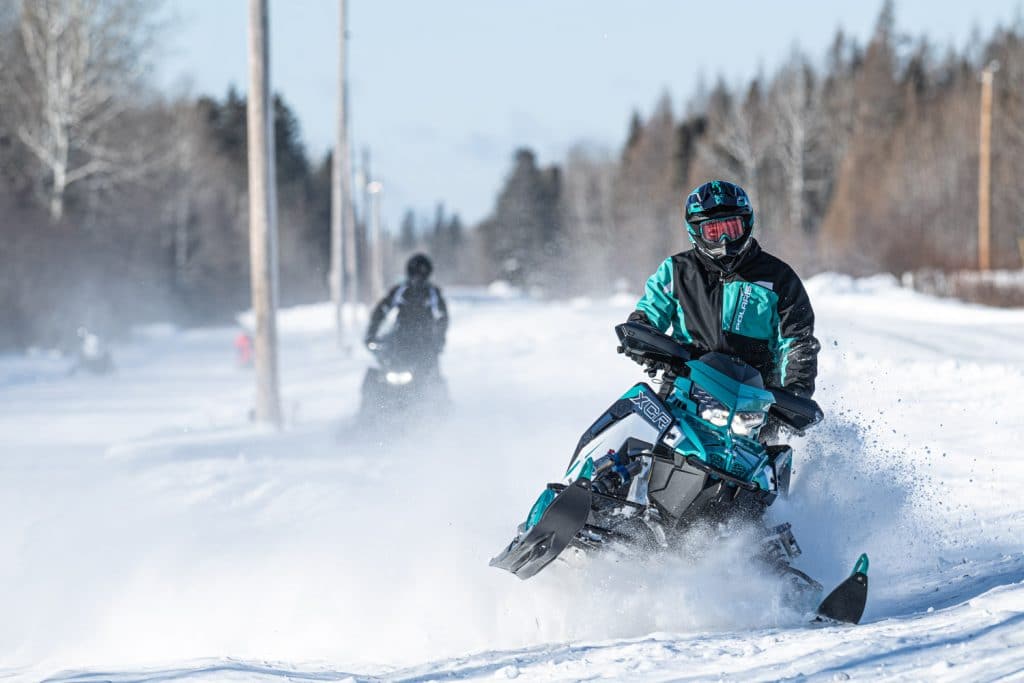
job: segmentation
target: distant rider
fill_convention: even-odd
[[[67,373],[74,376],[80,369],[96,374],[107,374],[113,371],[113,361],[109,350],[98,335],[81,326],[77,329],[76,334],[79,340],[79,345],[76,351],[75,362]]]
[[[767,387],[777,387],[809,399],[814,392],[819,342],[814,336],[814,313],[802,282],[790,266],[764,251],[752,236],[755,215],[746,191],[732,183],[716,180],[702,184],[688,194],[683,212],[692,249],[667,258],[647,281],[645,292],[628,318],[670,333],[678,341],[697,348],[700,352],[717,351],[740,357],[760,372]]]
[[[407,261],[406,268],[407,280],[392,289],[376,306],[371,315],[365,339],[367,347],[373,349],[382,341],[378,336],[381,325],[392,310],[396,308],[397,314],[393,328],[387,336],[386,343],[393,346],[396,352],[409,359],[422,370],[436,374],[438,370],[438,357],[444,348],[449,320],[446,303],[439,288],[429,281],[433,268],[430,258],[423,254],[416,254]]]

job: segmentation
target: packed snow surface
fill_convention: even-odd
[[[1024,678],[1024,311],[996,310],[925,297],[899,288],[892,280],[820,276],[808,282],[823,347],[817,396],[828,414],[824,424],[793,444],[798,454],[791,498],[771,508],[772,519],[791,522],[805,553],[797,565],[829,586],[845,578],[860,551],[871,555],[871,596],[862,626],[813,627],[779,599],[779,587],[748,564],[741,536],[712,554],[554,565],[526,583],[486,564],[508,541],[545,482],[559,479],[581,431],[629,386],[646,377],[616,352],[613,326],[631,310],[631,298],[540,303],[504,290],[457,293],[452,303],[452,328],[443,363],[454,403],[450,417],[392,432],[368,431],[351,422],[368,354],[337,349],[326,305],[289,310],[281,316],[283,394],[287,425],[280,434],[249,422],[254,377],[233,362],[235,329],[147,329],[114,350],[117,373],[109,377],[65,374],[69,361],[45,355],[0,358],[0,678],[22,680],[411,680],[496,678],[658,680],[1019,680]]]

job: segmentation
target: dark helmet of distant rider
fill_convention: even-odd
[[[408,280],[412,283],[419,284],[426,283],[432,273],[433,269],[431,260],[424,253],[416,253],[407,260],[406,267],[406,273]]]
[[[685,201],[684,213],[688,236],[698,253],[726,273],[732,272],[742,261],[753,242],[754,213],[749,196],[740,186],[730,182],[719,180],[713,180],[700,185],[689,192]]]

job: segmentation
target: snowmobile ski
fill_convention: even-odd
[[[867,554],[862,554],[858,559],[851,575],[841,583],[822,601],[817,610],[816,621],[833,621],[843,623],[858,624],[862,617],[866,604],[868,592],[868,578],[867,574],[869,561]]]
[[[575,536],[586,524],[591,508],[590,480],[581,479],[566,487],[556,495],[537,522],[524,535],[513,540],[505,550],[490,561],[489,565],[504,569],[525,580],[533,576],[551,562],[568,546]]]

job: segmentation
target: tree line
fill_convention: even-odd
[[[977,262],[976,235],[980,69],[997,60],[993,129],[992,194],[993,266],[1020,268],[1019,240],[1024,232],[1024,20],[972,38],[966,49],[943,48],[897,30],[892,2],[886,2],[866,45],[838,32],[826,54],[814,59],[795,49],[779,67],[740,83],[706,82],[678,105],[665,93],[648,113],[634,112],[618,150],[577,143],[559,162],[543,166],[527,146],[517,150],[489,217],[469,227],[440,203],[430,216],[408,212],[385,246],[388,280],[400,275],[404,258],[417,250],[431,253],[441,283],[485,284],[498,279],[553,295],[634,290],[664,256],[688,247],[681,219],[682,194],[708,178],[737,181],[753,196],[759,239],[806,275],[829,268],[852,273],[968,268]],[[109,334],[139,322],[170,320],[187,325],[226,321],[249,304],[245,97],[232,90],[221,96],[167,96],[150,86],[154,49],[162,30],[155,0],[34,0],[0,6],[0,348],[68,344],[80,324]],[[281,299],[284,304],[325,299],[329,257],[331,158],[309,159],[295,115],[282,97],[274,97],[274,121],[280,240]],[[357,254],[367,255],[365,216],[359,215]],[[369,292],[370,276],[364,267],[359,291]]]
[[[662,96],[648,115],[633,114],[622,148],[615,152],[580,144],[558,163],[541,169],[529,148],[519,149],[490,216],[473,229],[463,248],[483,255],[488,266],[478,271],[526,286],[559,291],[601,291],[617,286],[636,290],[661,259],[688,246],[681,217],[683,193],[707,179],[720,178],[739,183],[753,196],[758,239],[807,275],[827,269],[859,274],[887,271],[897,274],[925,267],[956,270],[977,264],[978,154],[980,71],[985,65],[998,61],[993,124],[992,193],[993,267],[1020,268],[1024,221],[1024,22],[1021,18],[983,38],[975,33],[966,50],[938,47],[924,37],[913,39],[897,31],[893,2],[885,2],[866,46],[838,31],[824,57],[815,61],[797,49],[775,70],[738,84],[703,84],[676,114],[668,93]]]
[[[222,97],[167,97],[150,87],[153,51],[160,29],[158,5],[148,0],[33,0],[0,7],[0,248],[0,348],[69,345],[79,325],[113,335],[133,323],[170,320],[185,324],[224,322],[249,305],[246,100],[232,89]],[[273,100],[280,239],[281,299],[286,303],[324,299],[329,245],[330,158],[311,163],[302,142],[298,120],[280,96]]]

